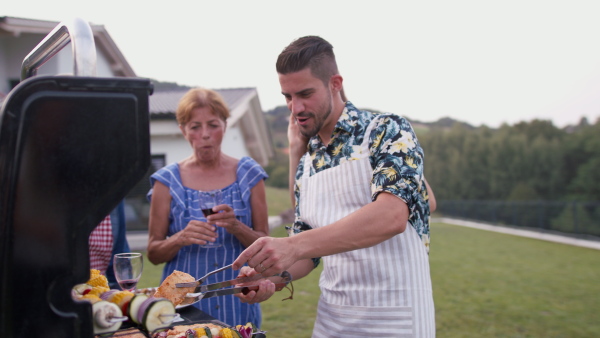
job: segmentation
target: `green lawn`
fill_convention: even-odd
[[[432,241],[430,260],[436,310],[437,337],[600,337],[600,301],[600,251],[451,225],[437,223],[432,225]],[[283,291],[263,304],[263,329],[268,331],[270,337],[309,337],[312,330],[319,293],[318,286],[318,270],[304,279],[294,282],[295,291],[293,300],[280,301],[290,293]],[[147,263],[139,287],[155,286],[159,283],[162,267]],[[277,237],[287,236],[282,226],[271,233]],[[289,197],[287,193],[278,200],[288,202]]]
[[[322,264],[317,269],[303,279],[293,282],[294,291],[293,300],[281,300],[289,296],[289,291],[285,289],[268,300],[262,303],[263,319],[262,328],[267,331],[269,337],[300,337],[305,338],[311,336],[313,326],[316,315],[316,306],[319,298],[320,292],[318,287],[319,275],[322,269]],[[287,234],[284,227],[279,227],[273,231],[271,235],[275,237],[286,237]]]
[[[597,298],[600,293],[600,251],[462,227],[435,223],[432,228],[431,266],[436,308],[436,324],[439,337],[600,337],[600,303]]]
[[[154,265],[149,261],[144,252],[144,267],[142,275],[138,283],[137,288],[155,287],[160,285],[161,277],[164,264]]]
[[[286,189],[275,188],[267,186],[266,189],[266,196],[268,208],[268,214],[271,216],[279,216],[282,212],[292,208],[291,196],[288,190]]]

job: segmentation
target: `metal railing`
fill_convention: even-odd
[[[444,216],[485,222],[490,224],[532,228],[550,231],[556,231],[571,234],[581,235],[600,236],[600,201],[491,201],[469,200],[439,200],[436,213],[438,212]]]

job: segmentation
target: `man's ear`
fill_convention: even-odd
[[[335,75],[333,75],[330,79],[330,89],[334,92],[339,92],[342,90],[343,86],[343,78],[341,75],[337,74]]]

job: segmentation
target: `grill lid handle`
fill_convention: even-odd
[[[53,29],[25,58],[22,64],[21,73],[21,80],[31,77],[36,75],[39,68],[71,42],[74,65],[74,76],[96,76],[96,51],[93,34],[90,26],[87,22],[80,18],[76,18],[69,22],[62,22]]]

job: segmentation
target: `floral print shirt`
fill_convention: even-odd
[[[371,198],[374,202],[377,195],[382,192],[388,192],[400,198],[408,205],[409,211],[408,223],[413,226],[428,250],[430,237],[429,220],[430,214],[427,191],[425,187],[423,172],[423,166],[424,154],[410,123],[404,118],[398,115],[392,114],[375,113],[358,110],[352,103],[348,101],[335,127],[329,144],[325,146],[318,135],[311,138],[308,145],[308,151],[301,159],[296,173],[295,196],[295,224],[287,231],[291,234],[311,229],[310,225],[301,221],[299,206],[302,202],[298,182],[305,170],[310,170],[311,176],[322,171],[339,165],[355,158],[354,153],[358,152],[365,136],[369,137],[370,162],[373,172],[371,183]],[[377,120],[369,135],[364,135],[369,124],[375,119]],[[308,168],[304,168],[304,160],[306,156],[310,156],[312,165]]]

